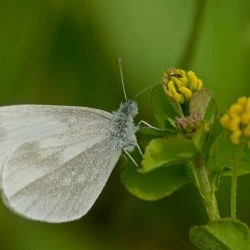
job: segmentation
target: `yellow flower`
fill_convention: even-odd
[[[220,119],[220,121],[221,125],[231,133],[230,138],[231,142],[235,144],[239,144],[241,141],[242,137],[249,138],[250,140],[250,97],[239,97],[236,103],[232,104],[227,113],[224,114]]]
[[[164,72],[163,81],[162,79],[164,89],[167,94],[168,95],[174,99],[179,103],[181,104],[185,102],[185,101],[189,101],[195,91],[202,89],[203,85],[202,79],[201,81],[192,70],[187,72],[181,69],[168,69]]]

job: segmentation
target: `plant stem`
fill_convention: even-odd
[[[235,164],[235,166],[233,166],[232,173],[231,192],[231,218],[234,220],[236,220],[237,216],[236,214],[237,208],[237,180],[238,168]]]
[[[196,174],[196,177],[197,187],[201,196],[203,200],[203,203],[210,221],[216,220],[220,219],[220,216],[217,204],[217,202],[215,194],[211,187],[207,171],[203,162],[199,160],[195,162],[195,166],[194,170]]]
[[[205,7],[206,1],[207,0],[196,0],[197,4],[196,5],[196,11],[193,23],[191,29],[191,31],[188,38],[186,46],[185,45],[183,56],[181,60],[180,61],[179,67],[185,69],[186,69],[191,66],[190,65],[194,56],[195,52],[196,47],[197,49],[197,44],[200,34],[202,23],[203,15]]]
[[[234,165],[232,169],[232,174],[231,191],[231,211],[231,218],[234,220],[238,219],[237,218],[237,184],[238,170],[240,158],[242,150],[242,146],[239,150],[236,150],[235,157]]]

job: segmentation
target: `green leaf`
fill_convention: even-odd
[[[183,186],[190,182],[191,180],[188,175],[187,169],[186,169],[185,165],[178,165],[172,166],[168,168],[161,168],[146,174],[142,174],[138,173],[137,169],[131,163],[126,167],[125,167],[121,175],[121,182],[130,193],[141,199],[150,201],[157,200],[170,195]]]
[[[154,116],[157,123],[160,128],[171,128],[175,127],[175,118],[183,116],[182,110],[179,104],[173,100],[173,99],[166,95],[161,85],[156,85],[153,89],[151,98],[153,109]]]
[[[154,139],[171,136],[176,135],[176,131],[172,130],[160,129],[156,129],[148,127],[141,127],[137,134],[137,139],[141,149],[142,149],[143,152],[145,148],[149,143],[152,139]],[[141,158],[138,160],[141,161]]]
[[[209,132],[206,144],[204,149],[206,153],[210,150],[213,144],[217,138],[223,130],[221,125],[219,121],[219,119],[215,119],[215,120],[212,125],[212,126],[209,127]]]
[[[151,140],[146,148],[142,163],[142,167],[141,172],[148,172],[156,168],[164,166],[164,167],[185,162],[194,158],[197,154],[197,150],[192,141],[184,137],[178,136],[174,136],[166,138]]]
[[[238,175],[242,175],[249,174],[250,172],[250,148],[247,146],[249,145],[245,145],[240,153],[240,156],[238,170]],[[228,164],[223,170],[223,174],[227,176],[231,176],[232,174],[232,172],[233,164],[237,164],[238,163],[233,160],[229,162],[232,164]],[[234,153],[235,153],[239,151],[239,149],[237,150],[236,149]]]
[[[202,152],[204,147],[206,147],[207,140],[208,136],[208,132],[209,132],[207,124],[205,122],[201,122],[199,126],[196,131],[192,134],[192,141],[196,147],[200,152]]]
[[[210,99],[204,114],[204,119],[209,125],[214,124],[214,123],[217,119],[216,120],[218,113],[217,104],[213,96],[213,94]]]
[[[219,135],[222,131],[222,128],[217,118],[209,127],[208,123],[206,121],[202,121],[198,128],[192,135],[192,140],[196,146],[201,151],[205,154],[207,154],[211,147],[214,142]]]
[[[192,140],[196,146],[200,151],[204,153],[208,151],[216,137],[218,136],[218,123],[218,119],[216,119],[217,113],[217,108],[215,100],[214,100],[212,92],[205,89],[201,89],[193,94],[190,101],[189,110],[190,117],[193,117],[201,120],[200,124],[196,131],[192,135]],[[222,129],[219,123],[219,131]]]
[[[223,219],[216,221],[210,222],[206,225],[193,227],[190,231],[190,238],[194,245],[203,250],[250,250],[250,233],[247,226],[243,223],[239,221],[234,221],[230,219]]]
[[[237,164],[235,160],[236,154],[239,150],[240,149],[240,145],[234,145],[229,139],[229,135],[226,131],[222,131],[219,135],[214,142],[208,155],[207,161],[207,165],[210,172],[214,174],[218,173],[220,174],[221,173],[228,176],[231,176],[231,171],[233,167],[236,163]],[[245,145],[241,153],[241,157],[239,157],[238,170],[238,176],[248,174],[250,173],[250,150],[247,145]]]

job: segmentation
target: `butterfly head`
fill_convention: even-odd
[[[131,100],[126,101],[128,102],[122,103],[121,102],[120,108],[119,106],[118,112],[120,115],[126,119],[130,120],[134,120],[133,119],[138,113],[138,106],[136,102]]]

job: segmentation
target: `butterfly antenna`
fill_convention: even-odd
[[[122,86],[125,99],[125,101],[127,101],[127,97],[125,87],[123,73],[122,66],[122,62],[121,58],[118,58],[118,63],[120,74]]]
[[[135,95],[133,99],[135,99],[140,95],[146,91],[150,89],[151,89],[157,85],[162,83],[162,79],[161,81],[159,81],[143,89],[137,94]]]

